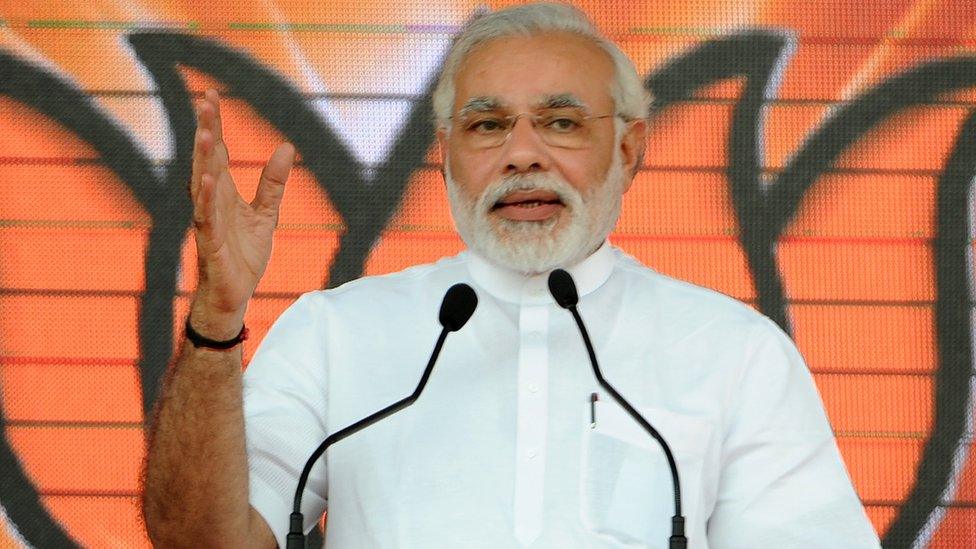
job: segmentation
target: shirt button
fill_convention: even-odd
[[[529,459],[533,459],[537,456],[537,452],[534,450],[529,450],[527,453],[527,455]]]
[[[540,390],[538,385],[534,383],[530,383],[528,387],[530,392],[532,393],[536,393]]]

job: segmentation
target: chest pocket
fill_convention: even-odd
[[[617,547],[665,548],[671,531],[671,518],[674,513],[674,499],[671,474],[665,454],[657,442],[615,402],[599,401],[595,403],[595,427],[591,427],[591,408],[587,403],[584,416],[580,463],[580,510],[583,527],[601,540]],[[664,437],[676,459],[682,492],[682,508],[689,537],[689,547],[696,549],[705,547],[703,539],[691,539],[692,525],[700,499],[702,472],[713,429],[710,422],[656,408],[639,408],[638,412]]]

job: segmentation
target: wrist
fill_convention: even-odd
[[[185,325],[185,338],[195,347],[218,351],[230,351],[248,339],[249,331],[244,325],[236,336],[232,338],[223,340],[215,340],[202,335],[195,330],[192,325],[191,317],[187,317]]]
[[[188,321],[193,331],[207,339],[218,341],[230,340],[239,334],[244,324],[245,307],[238,310],[222,310],[211,305],[204,295],[198,294],[191,305]]]

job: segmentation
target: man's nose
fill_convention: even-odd
[[[503,160],[505,174],[525,173],[548,170],[550,166],[550,151],[533,125],[533,121],[528,116],[521,116],[516,119],[503,147],[504,153]]]

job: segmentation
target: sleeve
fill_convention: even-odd
[[[716,549],[767,547],[790,548],[879,548],[880,544],[849,478],[812,377],[793,342],[770,321],[765,320],[742,372],[740,381],[734,389],[722,447],[721,468],[716,504],[707,526],[709,545]]]
[[[279,317],[260,345],[244,374],[244,414],[249,473],[249,502],[271,527],[280,547],[285,547],[289,519],[299,475],[306,461],[327,434],[328,358],[324,342],[326,333],[320,294],[313,293],[302,296]],[[327,475],[323,457],[311,471],[302,502],[306,533],[320,519],[327,506]]]

